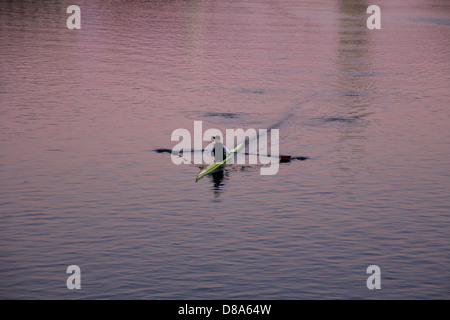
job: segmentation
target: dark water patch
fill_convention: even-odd
[[[337,122],[344,123],[353,123],[361,119],[357,118],[353,118],[335,117],[322,117],[320,118],[313,118],[313,120],[314,120],[327,123]]]
[[[373,77],[377,76],[377,74],[373,72],[347,72],[347,75],[354,78],[367,77]]]
[[[314,127],[326,124],[345,125],[343,124],[354,125],[366,124],[367,120],[362,117],[367,116],[365,115],[355,115],[357,116],[345,117],[334,116],[328,117],[314,117],[309,119],[304,122],[304,125],[306,125]]]
[[[425,24],[431,24],[441,26],[450,26],[450,19],[448,18],[414,18],[410,20],[411,22]]]
[[[353,118],[348,118],[334,117],[330,117],[328,118],[324,118],[323,121],[326,122],[342,122],[351,123],[355,121],[357,119]]]
[[[350,92],[346,92],[345,91],[344,96],[352,97],[356,97],[361,95],[360,94],[359,92],[355,92],[349,91]]]
[[[240,112],[229,112],[207,111],[185,111],[181,113],[187,118],[193,120],[210,119],[226,119],[232,121],[241,121],[245,120],[245,124],[264,123],[267,119],[259,118],[257,114],[252,113]]]
[[[258,94],[262,94],[266,93],[265,89],[256,89],[246,88],[243,88],[239,89],[239,92],[244,93]]]
[[[231,119],[241,118],[245,115],[247,115],[246,113],[242,113],[222,112],[201,112],[194,111],[190,112],[182,112],[189,118],[193,118],[197,120],[202,117],[218,117],[222,118]]]
[[[215,112],[208,112],[204,114],[204,116],[209,117],[221,117],[229,119],[238,118],[240,115],[237,113],[233,113]]]

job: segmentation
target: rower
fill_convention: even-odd
[[[215,162],[221,162],[226,159],[227,154],[231,153],[227,147],[220,141],[221,139],[219,135],[218,135],[214,137],[213,142],[209,147],[205,149],[205,151],[212,154],[215,160]]]

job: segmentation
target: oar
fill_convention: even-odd
[[[308,159],[308,157],[304,157],[300,156],[299,157],[295,157],[288,155],[279,155],[280,162],[288,162],[291,160],[300,160],[302,161]],[[160,153],[171,153],[176,154],[181,157],[181,154],[185,151],[182,149],[177,152],[178,151],[173,151],[170,149],[156,149],[153,151]],[[200,150],[187,150],[187,152],[202,152],[206,149],[202,149]],[[260,154],[244,153],[246,155],[252,155],[261,156]],[[263,155],[266,156],[271,156],[269,155]]]
[[[280,155],[278,156],[281,163],[282,162],[287,162],[291,160],[292,158],[292,156],[290,155]],[[245,153],[245,155],[252,155],[261,156],[261,154],[257,154]],[[271,157],[271,155],[262,155],[265,156]]]
[[[170,149],[161,148],[159,149],[152,150],[158,153],[171,153],[175,155],[176,154],[180,156],[184,151],[183,149],[182,149],[178,151]],[[203,149],[201,150],[185,150],[188,152],[202,152],[205,150]]]

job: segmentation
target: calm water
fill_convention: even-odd
[[[29,299],[236,299],[411,299],[450,299],[450,174],[449,145],[450,3],[446,0],[379,0],[382,30],[366,29],[368,1],[237,1],[76,1],[81,9],[81,30],[66,29],[67,8],[74,1],[0,1],[0,298]],[[204,128],[279,128],[281,153],[309,159],[282,164],[276,176],[260,176],[260,166],[230,166],[221,182],[207,176],[195,184],[198,165],[172,165],[169,154],[153,152],[158,148],[172,148],[171,132],[178,128],[193,129],[194,120],[202,120]],[[66,268],[73,263],[81,267],[81,290],[73,291],[66,289]],[[373,263],[381,268],[381,290],[366,289],[366,268]]]

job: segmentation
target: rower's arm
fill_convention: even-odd
[[[211,143],[211,144],[207,146],[204,150],[204,152],[207,152],[207,154],[211,154],[214,147],[214,143]]]

